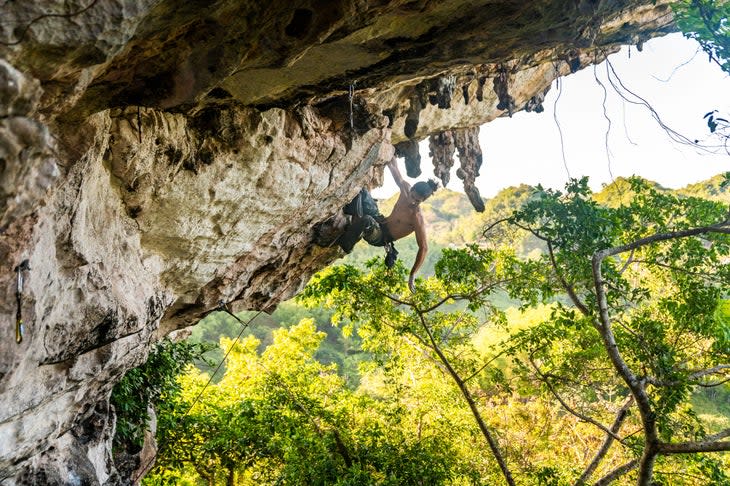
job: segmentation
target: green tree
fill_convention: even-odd
[[[116,417],[116,433],[114,439],[115,446],[137,449],[141,448],[145,432],[149,424],[148,407],[154,407],[168,400],[180,391],[180,386],[175,380],[188,363],[202,359],[203,354],[208,350],[208,346],[201,344],[163,340],[154,347],[145,363],[127,372],[123,378],[113,388],[110,400],[115,409]]]
[[[251,336],[232,346],[232,340],[221,339],[221,348],[232,349],[227,358],[226,373],[219,382],[211,384],[207,375],[191,367],[178,379],[182,391],[168,407],[160,411],[159,425],[161,446],[156,468],[146,480],[147,484],[176,483],[201,477],[207,484],[243,484],[346,485],[375,484],[389,485],[444,484],[460,472],[456,457],[449,442],[422,422],[419,435],[411,432],[411,414],[402,414],[403,406],[400,401],[382,400],[373,394],[354,392],[346,387],[334,364],[323,364],[314,357],[326,334],[317,331],[312,319],[303,319],[298,325],[275,331],[272,344],[260,353],[258,340]]]
[[[697,41],[708,56],[710,61],[715,63],[726,72],[730,74],[730,3],[725,0],[681,0],[672,4],[675,19],[679,28],[687,38]],[[730,155],[730,123],[727,116],[719,115],[716,109],[704,114],[710,133],[720,140],[721,147]]]
[[[559,290],[568,295],[571,305],[559,305],[550,322],[520,336],[530,354],[530,366],[556,397],[555,382],[575,381],[590,384],[584,392],[620,393],[623,387],[630,393],[626,406],[633,402],[638,412],[644,440],[634,446],[639,456],[606,475],[608,479],[638,467],[638,484],[650,484],[657,456],[730,449],[730,444],[722,439],[730,435],[730,429],[708,435],[689,408],[688,400],[694,387],[718,385],[728,370],[730,329],[716,317],[716,309],[730,286],[730,270],[727,264],[730,227],[727,206],[695,198],[681,198],[660,192],[640,179],[630,179],[631,190],[636,194],[629,204],[612,209],[597,205],[591,198],[585,180],[572,182],[566,195],[545,190],[512,219],[512,223],[526,229],[547,243],[546,263]],[[601,379],[601,363],[607,357],[615,372],[612,380]],[[606,452],[617,437],[614,427],[603,427],[607,433]],[[625,416],[624,407],[620,407],[613,426],[620,426]],[[554,348],[567,345],[568,353],[553,353]]]

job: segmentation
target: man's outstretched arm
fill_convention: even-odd
[[[416,217],[415,233],[418,250],[415,260],[410,273],[408,285],[411,292],[415,292],[414,281],[416,273],[423,263],[425,259],[428,250],[428,246],[424,220],[419,211]]]
[[[389,169],[394,180],[400,189],[401,193],[408,194],[411,187],[409,183],[405,181],[399,171],[397,164],[396,158],[395,157],[390,160],[387,165]]]

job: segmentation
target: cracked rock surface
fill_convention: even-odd
[[[438,174],[444,183],[456,152],[468,195],[477,211],[483,203],[473,182],[480,173],[501,170],[497,161],[482,167],[477,126],[519,110],[538,111],[552,80],[599,61],[622,44],[637,43],[675,29],[666,0],[535,1],[397,0],[274,1],[226,0],[200,2],[177,0],[42,0],[31,2],[8,1],[0,3],[0,484],[129,484],[129,467],[118,470],[110,455],[115,416],[109,405],[109,392],[124,373],[145,360],[151,346],[165,335],[191,325],[226,301],[235,309],[269,309],[297,292],[315,272],[341,255],[336,247],[317,245],[332,236],[318,232],[341,214],[339,209],[363,187],[382,180],[383,165],[397,152],[408,159],[409,174],[420,174],[419,142],[429,136]],[[24,324],[21,340],[15,336],[18,316]]]

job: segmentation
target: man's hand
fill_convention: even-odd
[[[415,289],[414,282],[415,275],[412,273],[409,278],[409,280],[408,284],[409,288],[412,293],[415,293]]]

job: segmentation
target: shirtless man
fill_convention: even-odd
[[[388,251],[386,264],[394,251],[392,264],[397,253],[392,246],[392,242],[415,232],[418,251],[409,276],[409,288],[413,293],[415,274],[424,262],[428,247],[424,220],[420,210],[420,204],[433,194],[438,187],[436,181],[418,182],[412,186],[402,178],[397,166],[396,159],[392,159],[387,165],[400,191],[400,195],[389,217],[383,217],[378,211],[374,203],[368,204],[367,198],[363,209],[365,214],[361,217],[354,215],[350,225],[339,241],[340,246],[348,253],[357,241],[361,237],[374,246],[385,246]],[[372,199],[365,191],[365,197]]]

